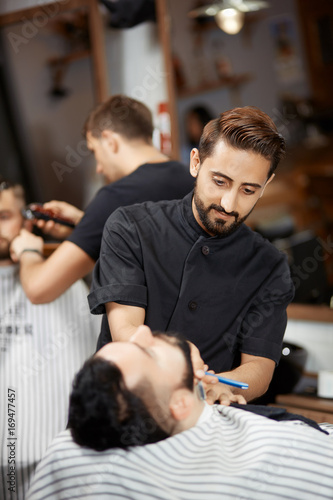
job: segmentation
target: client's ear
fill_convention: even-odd
[[[103,130],[101,135],[101,139],[106,142],[111,151],[115,153],[118,151],[119,147],[119,139],[120,135],[108,129],[104,129],[106,130]]]
[[[172,416],[175,420],[180,421],[184,420],[189,417],[192,411],[193,405],[194,404],[193,395],[188,389],[183,388],[175,391],[171,397],[169,405],[170,411]]]

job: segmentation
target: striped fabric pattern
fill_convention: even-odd
[[[63,432],[55,439],[38,468],[27,500],[68,499],[84,499],[187,500],[245,499],[262,500],[274,499],[313,500],[333,500],[333,433],[328,436],[303,424],[292,422],[278,422],[231,407],[216,406],[210,419],[187,431],[155,444],[133,448],[129,451],[117,449],[99,452],[77,446],[72,440],[68,431]]]
[[[25,497],[32,474],[47,448],[58,433],[66,428],[68,409],[68,399],[74,374],[78,371],[86,358],[94,352],[100,327],[100,319],[93,317],[89,311],[87,301],[88,288],[83,281],[77,282],[59,298],[51,303],[42,305],[33,305],[27,299],[20,285],[17,266],[0,267],[0,433],[1,457],[0,500],[21,500]],[[15,468],[15,492],[9,491],[8,475],[9,469],[10,449],[8,445],[11,441]],[[13,421],[9,419],[11,414],[15,425],[10,427]],[[15,435],[11,435],[12,428]]]

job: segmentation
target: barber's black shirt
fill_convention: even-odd
[[[240,352],[266,357],[278,362],[280,356],[282,340],[286,325],[286,308],[293,295],[293,288],[285,255],[280,252],[267,241],[243,224],[232,234],[223,238],[212,237],[199,226],[194,217],[191,206],[192,192],[182,200],[165,201],[154,203],[148,202],[118,209],[109,217],[104,230],[100,258],[95,267],[91,292],[89,298],[91,312],[96,314],[105,313],[105,303],[114,302],[146,308],[145,323],[153,330],[180,332],[198,347],[205,362],[213,369],[219,372],[228,370],[239,364]],[[104,318],[99,347],[111,340],[107,322]]]

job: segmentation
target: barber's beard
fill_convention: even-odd
[[[243,217],[240,217],[238,212],[233,212],[229,213],[224,210],[221,206],[214,204],[209,205],[211,206],[206,207],[204,203],[200,198],[198,194],[196,185],[195,184],[194,193],[194,203],[201,222],[205,229],[208,233],[219,238],[223,238],[231,234],[236,231],[241,224],[246,220],[253,210],[254,206],[252,208],[250,212]],[[214,219],[210,217],[211,210],[215,210],[228,215],[234,217],[234,221],[230,223],[228,221],[219,219]]]

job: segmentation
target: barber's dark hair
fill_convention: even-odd
[[[285,141],[281,134],[279,134],[273,121],[266,113],[255,107],[247,106],[237,108],[221,113],[219,117],[209,122],[205,127],[199,143],[199,156],[201,164],[207,158],[213,155],[216,144],[222,140],[236,149],[252,151],[261,155],[271,162],[268,178],[272,175],[285,153]]]
[[[101,451],[111,448],[118,447],[126,449],[130,446],[146,444],[156,442],[169,436],[157,424],[150,415],[142,399],[127,389],[121,372],[115,364],[98,357],[93,357],[87,360],[76,376],[73,385],[73,389],[70,397],[68,425],[73,439],[77,444]]]
[[[139,139],[151,145],[154,126],[151,112],[146,105],[139,101],[124,95],[119,94],[111,97],[106,101],[95,108],[88,117],[84,126],[83,132],[85,136],[89,131],[95,138],[100,138],[103,130],[111,130],[121,135],[129,140]]]

